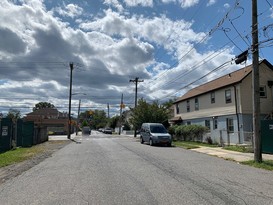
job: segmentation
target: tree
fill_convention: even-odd
[[[106,114],[104,110],[87,110],[87,111],[80,113],[80,121],[87,120],[89,123],[92,129],[96,129],[101,128],[106,126],[108,121],[107,120]]]
[[[168,101],[163,103],[163,106],[167,107],[165,108],[169,108],[174,105],[172,104],[174,103],[176,99],[169,99]]]
[[[6,116],[7,118],[11,118],[12,120],[16,120],[21,118],[21,112],[19,110],[15,109],[9,109],[9,111]]]
[[[108,124],[109,122],[109,127],[112,127],[110,128],[115,129],[119,124],[118,125],[120,118],[119,116],[115,116],[111,118],[110,117]]]
[[[168,108],[164,107],[166,106],[161,105],[157,102],[153,102],[152,104],[147,103],[145,100],[141,99],[138,102],[138,106],[135,108],[131,109],[132,113],[131,117],[130,122],[136,129],[139,129],[140,128],[142,123],[163,123],[167,128],[169,124],[165,123],[168,121]]]
[[[40,102],[36,104],[34,108],[33,106],[33,111],[45,108],[54,108],[56,107],[52,104],[47,102]]]

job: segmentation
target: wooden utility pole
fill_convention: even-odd
[[[258,32],[257,5],[257,0],[252,0],[252,67],[253,65],[252,72],[252,78],[253,94],[252,92],[253,98],[253,126],[254,148],[254,160],[259,163],[262,162],[261,143],[260,121],[260,95],[259,74],[259,51],[258,36]]]
[[[138,82],[144,82],[144,80],[139,80],[139,79],[137,76],[133,81],[132,79],[128,82],[134,82],[136,86],[135,87],[135,109],[137,106],[137,95],[138,89],[137,91]],[[134,137],[136,137],[136,126],[134,129]]]
[[[108,118],[110,118],[109,107],[109,103],[107,103],[107,108],[108,114]]]
[[[81,102],[81,98],[79,101],[78,110],[77,121],[76,134],[77,135],[78,135],[79,127],[79,120],[80,110]]]
[[[120,107],[120,111],[119,124],[119,136],[121,134],[121,130],[122,118],[122,110],[124,106],[123,101],[123,94],[122,92]]]
[[[72,89],[72,75],[73,67],[73,63],[70,63],[70,83],[69,98],[69,105],[68,120],[68,133],[67,138],[70,139],[71,137],[71,105]]]

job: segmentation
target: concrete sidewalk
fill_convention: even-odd
[[[254,153],[245,153],[232,151],[226,150],[220,147],[199,147],[201,148],[191,149],[191,150],[202,153],[210,155],[215,156],[226,159],[230,159],[239,162],[245,161],[254,160]],[[266,160],[273,160],[273,155],[271,154],[262,154],[263,159]]]
[[[48,138],[49,141],[56,140],[69,140],[67,137],[67,135],[50,135],[48,136],[49,140]],[[82,137],[82,133],[80,132],[79,131],[77,136],[76,133],[74,133],[70,135],[72,140],[79,137]]]

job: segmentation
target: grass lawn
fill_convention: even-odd
[[[202,146],[215,147],[217,147],[217,145],[213,145],[205,143],[200,142],[186,141],[173,141],[173,144],[178,147],[181,147],[187,149],[193,149],[198,148]]]
[[[40,146],[32,146],[34,147],[24,148],[17,148],[13,150],[8,151],[0,154],[0,167],[4,167],[5,166],[23,161],[33,157],[34,156],[39,153],[43,152],[44,148]]]
[[[271,160],[263,160],[263,162],[261,163],[257,163],[253,160],[249,161],[241,162],[241,164],[252,166],[258,168],[269,170],[273,171],[273,161]]]
[[[20,162],[31,158],[37,155],[38,154],[45,152],[48,148],[45,143],[48,143],[48,146],[55,144],[54,145],[62,144],[64,142],[62,141],[49,141],[44,143],[43,143],[26,148],[17,148],[13,150],[8,151],[3,153],[0,153],[0,167],[2,167]]]
[[[248,146],[243,146],[229,145],[231,146],[227,146],[223,147],[223,149],[230,150],[230,151],[234,151],[246,153],[253,153],[253,151],[252,147]]]
[[[23,161],[32,157],[38,153],[42,152],[42,151],[41,147],[35,146],[28,148],[16,148],[18,149],[8,151],[0,154],[0,167],[2,167],[19,162]]]

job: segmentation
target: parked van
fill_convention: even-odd
[[[142,145],[144,142],[148,142],[152,147],[155,144],[165,144],[169,146],[171,146],[172,140],[171,136],[166,129],[161,123],[143,123],[141,127],[140,134],[140,141]]]

